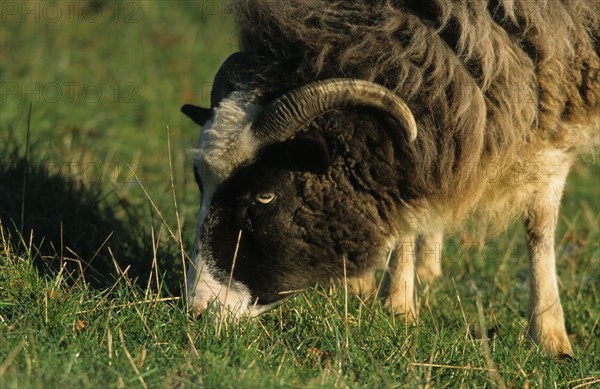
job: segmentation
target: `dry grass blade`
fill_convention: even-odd
[[[13,361],[16,357],[21,351],[24,347],[26,342],[25,340],[21,340],[13,350],[11,350],[0,366],[0,377],[4,377],[3,376],[5,372],[12,363]]]
[[[347,274],[346,255],[343,258],[343,266],[344,288],[344,316],[345,336],[345,340],[346,352],[349,348],[349,337],[348,314],[348,291]]]
[[[184,280],[188,279],[187,278],[186,259],[186,253],[183,246],[182,233],[182,228],[178,205],[177,198],[175,192],[175,187],[173,175],[172,156],[170,134],[170,128],[171,127],[167,126],[167,139],[168,157],[170,178],[172,197],[173,202],[174,206],[177,223],[177,238],[176,240],[180,250],[182,263]],[[188,303],[187,293],[187,288],[184,288],[184,294],[186,298],[186,307]]]
[[[462,316],[465,326],[465,342],[470,339],[474,346],[474,342],[470,333],[469,328],[469,324],[465,313],[456,283],[454,277],[452,277],[452,283],[456,294],[456,298],[460,308]],[[464,353],[464,348],[463,351]]]
[[[186,331],[186,335],[189,341],[190,348],[194,353],[195,357],[199,359],[200,355],[195,345],[190,333]]]
[[[376,297],[373,301],[370,307],[371,314],[375,309],[375,307],[378,302],[378,298],[377,297],[381,294],[384,287],[386,287],[387,286],[383,284],[386,282],[386,278],[387,274],[384,274],[380,279],[378,283],[377,288],[375,292],[375,297]],[[389,250],[383,269],[388,269],[390,265],[391,259],[393,254],[393,250]]]
[[[32,108],[32,104],[30,101],[29,107],[27,123],[26,139],[25,154],[25,166],[23,174],[22,190],[21,207],[21,222],[20,231],[24,231],[25,211],[25,199],[26,191],[27,175],[29,159],[30,132],[31,118]]]
[[[132,175],[140,186],[146,197],[150,203],[152,207],[156,212],[164,226],[166,227],[170,235],[176,242],[180,242],[178,235],[175,234],[171,228],[162,214],[160,210],[153,200],[145,187],[137,175],[134,169],[130,165],[129,168]],[[185,256],[187,260],[191,260],[190,259],[186,252]]]
[[[431,387],[431,380],[432,368],[431,366],[427,366],[425,373],[425,383],[424,388],[427,389]],[[438,336],[435,336],[433,342],[431,349],[429,364],[433,364],[434,357],[437,349]]]
[[[107,328],[107,337],[108,343],[107,347],[108,357],[108,365],[111,366],[112,366],[113,349],[113,340],[112,333],[110,330],[110,328]]]
[[[588,338],[585,343],[584,348],[583,346],[582,352],[585,352],[588,348],[591,342],[592,342],[592,338],[596,335],[594,335],[597,327],[600,320],[600,316],[598,316],[595,321],[593,326],[589,333],[590,334]]]
[[[140,373],[140,372],[133,359],[125,344],[124,337],[121,329],[119,327],[118,334],[119,338],[121,342],[123,350],[125,354],[136,374],[138,379],[143,387],[146,388],[148,387]]]
[[[500,375],[496,365],[491,356],[491,353],[489,347],[488,340],[486,336],[482,336],[482,344],[488,368],[488,373],[492,387],[496,387],[498,388],[505,389],[506,385]],[[485,318],[481,299],[481,295],[478,290],[476,299],[478,315],[479,319],[479,323],[482,334],[486,334],[486,327]]]
[[[242,235],[242,230],[239,230],[236,246],[234,254],[231,268],[227,287],[225,292],[224,301],[221,307],[221,312],[219,320],[219,324],[217,332],[217,336],[219,337],[221,332],[222,324],[226,317],[227,311],[227,304],[226,304],[233,277],[233,273],[235,268],[237,258],[240,244]]]
[[[492,368],[470,367],[472,366],[460,366],[443,364],[423,363],[410,363],[410,366],[434,367],[441,368],[453,369],[462,370],[485,371],[493,371],[497,372],[497,370]]]
[[[596,384],[600,383],[600,376],[595,376],[585,377],[585,378],[574,380],[567,382],[563,383],[567,386],[571,384],[578,383],[578,385],[573,386],[572,389],[584,387],[591,387]]]

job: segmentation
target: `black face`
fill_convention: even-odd
[[[294,214],[302,208],[292,175],[288,172],[262,164],[257,164],[241,169],[217,190],[213,197],[209,212],[209,217],[204,226],[203,236],[207,238],[201,244],[210,251],[216,266],[224,274],[229,275],[237,249],[237,254],[233,277],[247,286],[252,293],[252,300],[259,298],[261,304],[267,304],[285,297],[278,292],[306,287],[307,280],[290,276],[295,267],[300,268],[304,265],[298,261],[297,256],[290,252],[290,245],[302,237],[302,231],[294,225]],[[241,230],[241,238],[238,248],[237,241]]]
[[[202,257],[210,260],[212,276],[222,285],[227,285],[235,256],[235,263],[232,280],[243,284],[250,294],[249,304],[267,305],[287,297],[293,292],[312,286],[317,282],[342,277],[345,267],[348,277],[359,274],[384,255],[386,240],[391,234],[390,223],[394,216],[393,199],[389,194],[394,184],[393,174],[386,174],[388,162],[384,148],[374,149],[363,138],[349,148],[347,139],[329,144],[335,157],[331,159],[328,146],[320,132],[308,131],[289,141],[264,148],[254,163],[238,169],[216,189],[211,198],[206,217],[201,228],[200,248]],[[374,169],[356,162],[382,153],[385,164]],[[380,186],[386,179],[390,185]]]
[[[258,298],[259,304],[270,304],[288,296],[294,291],[304,289],[329,276],[323,251],[309,235],[313,230],[304,225],[310,212],[304,196],[307,182],[324,174],[328,167],[328,156],[323,139],[314,139],[306,135],[292,141],[269,147],[262,152],[257,162],[239,169],[216,190],[212,198],[206,221],[203,226],[201,247],[209,252],[222,278],[229,276],[235,256],[233,279],[241,282],[250,289],[253,302]],[[236,242],[242,231],[239,247]]]

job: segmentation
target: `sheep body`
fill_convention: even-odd
[[[425,197],[436,196],[446,199],[443,206],[455,210],[450,220],[461,222],[477,202],[487,186],[492,193],[513,186],[510,168],[540,165],[539,150],[545,148],[565,150],[569,155],[589,152],[600,144],[600,63],[598,56],[600,29],[600,11],[594,1],[526,1],[381,1],[375,3],[368,1],[336,2],[313,0],[281,2],[275,8],[271,1],[252,1],[234,2],[239,19],[240,47],[249,59],[248,73],[254,87],[264,95],[275,95],[315,80],[341,76],[370,80],[388,87],[406,101],[418,122],[419,138],[407,153],[406,158],[417,161],[413,184],[416,191]],[[505,214],[506,206],[500,206],[485,219],[493,221]]]
[[[212,297],[231,307],[226,288],[210,292],[201,275],[206,273],[211,285],[233,276],[233,289],[244,303],[261,301],[259,313],[281,298],[281,294],[348,272],[356,289],[373,294],[372,271],[386,260],[391,278],[385,304],[394,311],[415,319],[415,270],[423,282],[440,275],[440,249],[444,231],[456,229],[468,220],[502,229],[517,214],[524,220],[529,247],[532,288],[530,303],[530,334],[553,354],[572,354],[558,297],[553,238],[565,178],[577,154],[593,153],[600,144],[600,14],[594,1],[415,1],[281,1],[250,0],[234,2],[243,61],[226,78],[236,91],[215,99],[214,114],[201,135],[195,163],[197,175],[205,182],[193,263],[187,283],[192,303],[203,308]],[[252,128],[270,103],[307,84],[334,78],[350,78],[382,85],[408,105],[419,131],[414,143],[391,131],[385,117],[361,108],[340,107],[309,120],[297,135],[262,147]],[[278,199],[268,212],[248,199],[260,189]],[[313,152],[327,163],[315,166],[294,151]],[[417,253],[414,249],[418,235],[423,240]],[[290,115],[306,110],[300,103]],[[230,260],[239,253],[243,261]],[[250,307],[236,307],[238,314]]]

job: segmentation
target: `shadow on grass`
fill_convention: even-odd
[[[8,231],[10,243],[19,253],[30,251],[39,272],[43,274],[55,274],[61,270],[67,281],[71,283],[83,277],[92,287],[105,288],[112,286],[122,271],[140,287],[147,288],[149,282],[153,290],[173,295],[179,295],[183,279],[181,267],[173,244],[169,247],[162,243],[155,249],[152,244],[151,229],[138,219],[140,212],[125,201],[109,204],[107,198],[116,198],[116,194],[105,190],[100,182],[88,183],[54,171],[52,163],[35,158],[35,151],[26,158],[17,143],[10,136],[0,146],[0,221],[4,229]],[[158,286],[154,274],[153,260],[157,257],[158,267],[167,276],[161,277]],[[119,207],[123,207],[127,220],[122,220],[114,215]]]

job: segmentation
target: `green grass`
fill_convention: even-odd
[[[558,269],[563,305],[575,354],[574,360],[557,360],[544,356],[526,334],[527,269],[522,228],[516,224],[494,239],[503,254],[492,260],[480,248],[459,260],[444,259],[444,278],[421,292],[419,324],[407,327],[373,300],[361,301],[350,294],[346,307],[344,286],[317,287],[254,320],[218,324],[207,316],[191,321],[179,296],[183,280],[180,246],[190,249],[198,200],[188,149],[194,146],[199,130],[177,111],[184,101],[208,105],[209,82],[220,63],[235,47],[232,19],[218,3],[203,1],[145,2],[104,3],[103,16],[97,22],[64,16],[57,22],[26,20],[3,12],[0,39],[1,108],[0,127],[0,387],[345,387],[464,386],[565,387],[599,383],[600,367],[600,165],[594,161],[579,160],[569,178],[557,236]],[[41,85],[73,83],[99,85],[104,95],[93,102],[79,88],[72,101],[65,93],[56,101],[31,90],[37,81]],[[495,336],[487,340],[475,335],[480,324],[479,308]],[[457,244],[470,238],[457,236],[448,240]],[[26,158],[27,130],[31,139]],[[178,209],[174,207],[171,176]],[[33,104],[28,128],[29,102]],[[168,139],[172,152],[170,169]],[[115,99],[114,86],[121,88]]]

